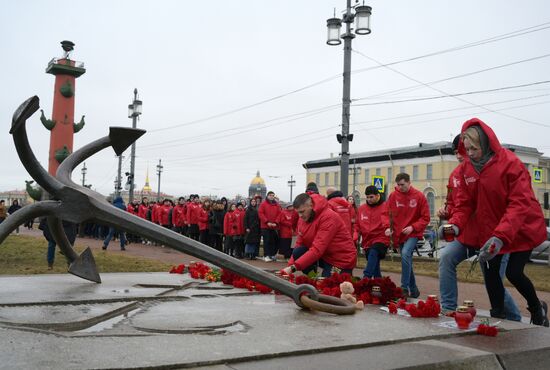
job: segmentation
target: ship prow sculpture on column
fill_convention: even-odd
[[[26,122],[39,108],[39,97],[33,96],[21,104],[13,116],[11,130],[18,156],[29,174],[50,196],[50,200],[43,200],[23,208],[0,225],[0,244],[19,225],[30,219],[42,216],[48,217],[48,225],[55,240],[70,261],[69,273],[96,282],[101,282],[90,248],[78,256],[72,248],[62,228],[61,219],[76,223],[91,221],[109,225],[146,238],[187,254],[191,255],[265,285],[292,298],[298,306],[340,314],[351,314],[355,312],[355,307],[347,302],[338,298],[322,295],[313,287],[307,284],[297,285],[287,281],[189,238],[128,213],[109,204],[102,195],[88,188],[78,185],[71,180],[72,171],[80,164],[99,151],[111,147],[118,156],[144,134],[145,130],[122,127],[110,127],[108,135],[92,142],[73,152],[59,166],[54,178],[40,165],[30,146],[26,131]]]

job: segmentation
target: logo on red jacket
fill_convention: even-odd
[[[405,204],[401,203],[397,200],[396,201],[396,207],[405,207]]]
[[[460,180],[458,178],[454,177],[453,178],[453,187],[456,188],[460,186]]]
[[[361,216],[361,220],[367,220],[369,219],[368,215],[363,214],[359,215]]]
[[[415,199],[411,199],[409,203],[409,207],[413,208],[417,206],[417,200]]]
[[[468,185],[471,183],[475,183],[477,179],[474,177],[467,177],[469,178],[465,178],[465,182],[467,186]]]

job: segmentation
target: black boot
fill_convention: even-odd
[[[540,301],[538,306],[533,308],[528,307],[529,312],[530,310],[531,316],[531,321],[530,321],[533,325],[537,325],[547,327],[549,327],[549,321],[547,316],[548,308],[546,302],[542,301]]]
[[[503,309],[498,310],[496,309],[491,309],[490,312],[490,316],[494,318],[506,319],[506,315]]]

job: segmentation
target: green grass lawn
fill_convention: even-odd
[[[47,243],[45,239],[20,235],[18,236],[9,236],[0,246],[0,274],[10,275],[19,274],[67,273],[67,267],[64,256],[60,254],[57,247],[56,252],[55,261],[53,270],[48,270],[46,261]],[[161,262],[149,259],[122,255],[118,254],[108,254],[101,252],[94,251],[94,258],[99,272],[142,272],[169,271],[171,265]],[[79,254],[86,248],[77,244],[75,249]]]

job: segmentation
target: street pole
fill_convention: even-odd
[[[355,36],[351,31],[351,24],[354,20],[351,10],[351,0],[347,0],[347,5],[346,14],[343,18],[343,21],[346,25],[346,32],[341,36],[344,40],[344,59],[343,82],[342,113],[341,161],[341,190],[346,198],[348,194],[349,170],[349,159],[350,155],[349,150],[349,142],[352,137],[348,136],[350,132],[350,111],[351,71],[351,61],[352,41]]]
[[[135,168],[135,159],[136,143],[134,142],[131,147],[131,154],[130,173],[129,178],[130,182],[129,195],[129,203],[132,203],[134,199],[134,193],[135,183],[134,178],[135,178],[134,174]],[[134,90],[134,98],[131,107],[133,107],[131,111],[132,123],[132,128],[136,130],[137,124],[137,118],[141,112],[141,101],[138,101],[137,98],[138,91],[136,87]],[[139,105],[139,109],[137,108]]]
[[[118,157],[118,167],[116,183],[115,196],[116,197],[121,195],[121,188],[122,190],[121,181],[121,176],[122,160],[123,156],[121,155],[119,156]]]
[[[85,179],[87,171],[86,165],[84,161],[83,166],[81,170],[82,176],[82,185],[84,188],[85,184]]]
[[[159,159],[159,162],[157,166],[155,167],[157,168],[158,182],[157,200],[158,203],[160,200],[160,190],[161,178],[161,174],[163,170],[163,166],[161,164],[161,159]]]
[[[357,180],[357,175],[360,170],[360,168],[356,168],[356,162],[354,159],[353,169],[352,167],[353,175],[353,189],[352,193],[355,192],[356,188]]]
[[[287,182],[289,187],[290,187],[290,202],[293,202],[293,187],[295,186],[296,182],[293,178],[293,175],[291,175],[291,179]]]

